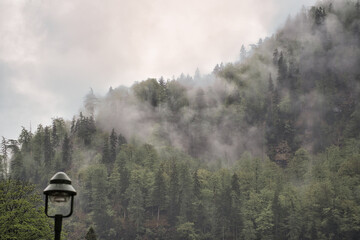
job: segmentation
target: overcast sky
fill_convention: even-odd
[[[111,86],[115,88],[121,85],[130,86],[136,81],[144,80],[150,77],[166,77],[178,76],[183,72],[192,75],[198,66],[202,74],[210,73],[217,63],[236,61],[242,44],[246,46],[252,43],[257,43],[259,38],[270,36],[283,24],[289,14],[294,15],[304,6],[311,6],[315,0],[153,0],[126,1],[122,0],[73,0],[69,1],[49,0],[0,0],[0,135],[9,138],[17,138],[23,126],[29,129],[30,122],[34,131],[39,123],[46,125],[51,123],[53,117],[62,117],[68,120],[79,111],[86,93],[92,88],[96,94],[104,94]]]

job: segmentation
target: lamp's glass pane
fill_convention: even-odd
[[[68,214],[70,211],[71,205],[70,203],[71,197],[68,193],[60,192],[54,192],[49,195],[49,202],[48,209],[49,215],[54,215],[59,214],[64,216]]]
[[[70,199],[70,195],[68,193],[64,192],[53,192],[55,193],[51,193],[49,196],[50,201],[54,203],[65,203],[69,201]]]

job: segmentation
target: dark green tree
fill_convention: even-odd
[[[230,227],[231,225],[232,238],[235,239],[239,239],[241,234],[242,229],[242,225],[241,206],[242,208],[241,201],[240,188],[238,175],[235,172],[232,176],[231,181],[231,220]]]
[[[34,191],[36,186],[13,180],[2,180],[0,184],[0,233],[1,239],[20,239],[24,240],[43,239],[53,239],[53,231],[49,219],[45,216],[43,207],[43,203],[40,198],[38,193]]]
[[[21,151],[25,152],[29,152],[31,151],[31,147],[32,137],[33,137],[31,132],[26,130],[23,126],[22,129],[22,130],[18,140],[21,145]]]
[[[120,149],[121,149],[121,146],[128,143],[127,142],[127,141],[125,137],[121,134],[120,135],[119,133],[117,142]]]
[[[170,178],[169,193],[169,197],[168,216],[169,222],[173,227],[176,223],[177,217],[179,213],[179,207],[180,209],[179,202],[179,195],[180,191],[179,186],[179,182],[178,167],[174,160],[171,165],[172,167],[170,174]]]
[[[164,209],[166,202],[166,197],[167,191],[165,179],[164,173],[165,175],[163,164],[161,164],[155,176],[154,189],[152,195],[152,200],[155,207],[156,205],[157,211],[157,227],[159,224],[160,214],[160,210],[163,209]]]
[[[71,167],[71,163],[72,157],[71,158],[72,152],[72,147],[70,139],[67,134],[66,132],[63,140],[62,149],[62,161],[65,167],[65,169],[69,169]]]
[[[52,144],[53,149],[54,149],[58,146],[60,142],[60,138],[59,138],[57,126],[56,119],[53,119],[52,128],[51,138]]]
[[[195,225],[196,229],[198,229],[201,233],[205,233],[207,231],[206,227],[207,223],[206,217],[207,218],[206,214],[205,203],[206,203],[205,199],[203,199],[202,193],[203,187],[200,181],[198,174],[198,169],[194,172],[193,177],[193,194],[194,198],[193,199],[193,209],[194,213],[192,215],[193,221]]]
[[[192,204],[193,198],[193,192],[192,179],[189,170],[189,166],[186,164],[181,164],[179,168],[180,169],[179,180],[179,219],[182,223],[191,221],[192,220],[193,208]]]
[[[109,161],[111,164],[115,163],[116,157],[117,141],[117,137],[116,133],[114,129],[113,128],[110,136],[109,139],[110,146],[109,147]]]
[[[7,178],[8,158],[7,147],[6,140],[3,136],[2,138],[1,146],[1,150],[0,161],[1,159],[0,166],[0,180]]]
[[[147,80],[140,83],[135,84],[133,87],[134,93],[135,91],[135,96],[140,100],[144,102],[148,102],[151,106],[156,107],[158,106],[160,97],[159,96],[161,92],[161,87],[155,78],[151,78]]]
[[[281,87],[288,87],[287,76],[288,69],[285,57],[284,56],[282,51],[281,50],[280,54],[277,65],[278,65],[278,76],[277,80]]]
[[[33,151],[33,157],[34,159],[38,164],[42,162],[44,158],[44,129],[42,125],[40,124],[39,124],[36,132],[33,139],[33,147],[32,145]]]
[[[12,179],[19,180],[23,180],[23,182],[26,178],[26,175],[24,167],[23,158],[20,150],[18,144],[18,142],[14,140],[10,140],[8,144],[8,148],[11,149],[12,153],[11,165],[10,168],[10,175]]]
[[[102,163],[107,164],[109,164],[111,159],[110,158],[109,140],[109,137],[107,136],[105,137],[104,138],[104,142],[102,150]]]
[[[85,240],[97,240],[97,237],[94,229],[92,228],[94,227],[90,227],[85,237]]]
[[[96,130],[95,121],[93,117],[94,116],[87,117],[83,116],[83,115],[80,111],[79,119],[77,119],[75,126],[75,132],[77,132],[77,134],[83,141],[86,146],[89,146],[91,143],[93,134],[95,134]]]
[[[44,134],[43,146],[44,158],[44,162],[46,167],[50,167],[52,163],[53,155],[54,153],[51,141],[51,139],[49,127],[45,127]]]
[[[162,76],[159,80],[159,85],[160,87],[158,96],[159,98],[159,103],[161,104],[165,102],[166,102],[167,98],[167,88],[165,80],[164,80]]]

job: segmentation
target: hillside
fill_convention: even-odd
[[[78,192],[75,215],[64,223],[69,239],[83,239],[89,228],[93,226],[99,239],[360,239],[360,112],[360,1],[332,1],[322,2],[291,17],[277,33],[253,45],[248,52],[242,47],[238,62],[217,65],[211,74],[203,75],[198,71],[192,76],[182,75],[175,79],[149,79],[136,83],[130,88],[123,87],[111,88],[105,96],[96,96],[92,90],[84,97],[84,109],[71,120],[55,118],[51,127],[39,125],[35,133],[23,128],[18,140],[3,139],[0,170],[0,177],[16,179],[37,184],[39,190],[43,189],[54,172],[64,171],[71,177]]]

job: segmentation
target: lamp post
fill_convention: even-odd
[[[60,240],[61,231],[62,225],[62,218],[66,218],[71,216],[73,211],[73,206],[74,196],[76,195],[76,191],[71,184],[71,180],[66,173],[62,172],[58,172],[51,178],[50,183],[44,190],[43,192],[45,195],[45,214],[49,217],[55,219],[55,240]],[[66,204],[70,201],[70,212],[64,215],[62,214],[49,215],[48,212],[49,198],[50,202],[54,204],[54,206]]]

